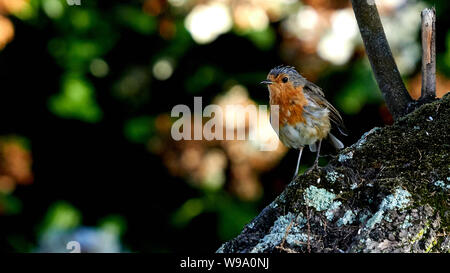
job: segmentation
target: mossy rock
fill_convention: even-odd
[[[287,186],[285,190],[250,223],[246,225],[240,235],[223,245],[218,251],[227,253],[240,252],[450,252],[450,93],[440,100],[424,105],[400,119],[394,125],[381,128],[375,128],[364,134],[358,142],[340,152],[327,166],[299,176]]]

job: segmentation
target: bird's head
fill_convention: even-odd
[[[291,89],[295,89],[298,87],[302,87],[306,84],[306,79],[299,74],[293,67],[287,66],[277,66],[270,71],[268,75],[266,80],[265,80],[260,83],[268,86],[270,92],[274,92],[276,93]]]

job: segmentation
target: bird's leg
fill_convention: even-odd
[[[314,169],[318,167],[318,162],[320,154],[321,144],[322,140],[319,140],[318,146],[317,148],[317,152],[315,160],[313,166]]]
[[[305,173],[307,174],[314,170],[318,168],[318,160],[319,160],[321,145],[321,141],[323,140],[319,140],[317,147],[317,152],[315,160],[313,166],[306,171]]]
[[[296,168],[293,179],[295,179],[298,174],[300,164],[300,160],[302,155],[303,148],[302,146],[299,150],[299,154]]]

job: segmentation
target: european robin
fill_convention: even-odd
[[[310,170],[318,167],[318,162],[322,139],[327,138],[335,148],[340,149],[344,147],[343,143],[330,132],[332,122],[342,134],[346,136],[346,130],[342,118],[337,110],[326,100],[323,92],[320,87],[309,81],[299,74],[293,67],[285,66],[277,66],[270,71],[266,79],[260,83],[267,85],[270,93],[270,105],[278,105],[279,109],[278,113],[272,113],[273,118],[278,118],[279,129],[277,133],[281,141],[285,146],[299,150],[299,155],[295,172],[294,179],[297,175],[304,146],[308,145],[311,152],[317,152],[314,164]],[[275,130],[272,119],[271,123]]]

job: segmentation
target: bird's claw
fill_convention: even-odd
[[[306,172],[305,170],[305,174],[308,174],[315,170],[318,170],[319,169],[318,162],[315,162],[312,167],[310,167]]]

